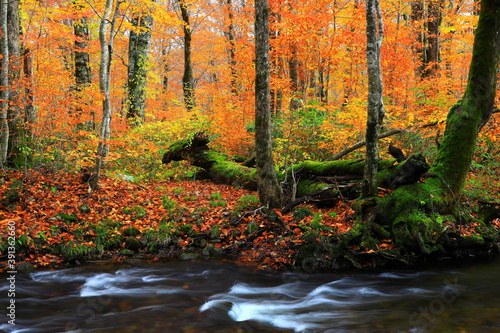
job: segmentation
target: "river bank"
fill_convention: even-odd
[[[90,260],[109,260],[124,261],[132,258],[150,260],[230,258],[235,260],[256,262],[261,268],[277,270],[331,270],[349,268],[349,266],[370,268],[386,263],[408,265],[415,263],[392,259],[389,255],[397,250],[388,238],[372,249],[346,244],[342,246],[342,261],[332,257],[342,234],[349,231],[354,221],[354,212],[350,202],[339,201],[335,207],[318,207],[310,205],[301,205],[288,214],[283,214],[278,210],[268,210],[258,206],[257,193],[205,180],[174,180],[158,183],[136,183],[128,181],[123,175],[103,178],[100,189],[91,194],[79,174],[38,170],[6,171],[2,179],[0,191],[0,238],[1,262],[9,263],[9,241],[15,241],[15,263],[31,263],[35,267],[57,267],[77,264]],[[460,249],[451,255],[456,257],[491,253],[495,250],[490,246],[483,249]],[[460,235],[472,235],[475,225],[448,225]],[[442,259],[451,253],[445,253],[440,257],[431,259]]]

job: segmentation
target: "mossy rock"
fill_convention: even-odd
[[[32,263],[24,262],[19,264],[18,264],[16,269],[18,273],[24,273],[26,274],[31,273],[35,271],[35,267]]]
[[[131,237],[129,237],[125,240],[125,244],[126,248],[130,250],[135,252],[139,250],[141,248],[141,244],[140,241],[135,238]]]
[[[123,231],[123,236],[128,237],[134,237],[140,235],[141,233],[137,228],[132,226],[133,227],[129,227]]]
[[[179,259],[185,261],[194,260],[198,259],[198,254],[194,253],[184,253],[179,256]]]
[[[79,208],[78,208],[82,213],[86,214],[91,212],[91,208],[87,205],[83,204],[84,205],[79,206]]]
[[[132,250],[128,249],[124,249],[119,252],[121,254],[119,255],[132,256],[136,253]]]
[[[221,235],[221,232],[219,228],[217,227],[219,226],[215,226],[211,231],[210,234],[210,238],[213,239],[219,239]]]

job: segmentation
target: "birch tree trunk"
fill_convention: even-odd
[[[0,46],[0,55],[2,56],[0,62],[0,165],[4,165],[7,159],[9,140],[8,107],[9,109],[9,61],[8,38],[8,27],[7,20],[8,2],[5,0],[0,1],[0,25],[1,29]]]
[[[373,196],[377,195],[377,187],[376,176],[379,157],[378,144],[379,129],[384,117],[384,109],[382,97],[383,90],[380,57],[380,52],[383,36],[383,24],[381,14],[380,4],[378,0],[368,0],[366,7],[366,15],[367,25],[366,29],[367,37],[367,52],[368,74],[368,111],[366,137],[366,161],[364,175],[363,192],[363,196]]]
[[[280,207],[282,204],[282,191],[277,180],[272,151],[271,124],[270,95],[270,73],[269,50],[269,11],[268,0],[255,0],[255,45],[256,59],[255,63],[256,69],[255,98],[255,131],[256,155],[257,185],[259,197],[261,204],[268,207]]]
[[[21,86],[19,83],[21,76],[21,62],[20,39],[20,27],[19,4],[19,0],[12,0],[8,2],[7,23],[8,46],[9,60],[9,83],[10,87],[8,113],[9,136],[8,151],[7,157],[9,164],[19,167],[25,164],[28,150],[22,150],[23,141],[26,144],[24,136],[24,126],[21,115]]]
[[[105,10],[100,22],[99,37],[101,52],[100,67],[99,76],[100,90],[103,100],[103,113],[99,136],[99,140],[95,167],[89,181],[91,190],[94,191],[98,188],[98,183],[105,158],[108,156],[112,113],[110,95],[110,71],[112,55],[112,51],[114,32],[114,25],[120,4],[119,0],[115,4],[114,0],[106,0]]]

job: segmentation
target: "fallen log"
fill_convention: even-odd
[[[357,160],[317,161],[303,161],[278,174],[278,179],[283,185],[284,192],[289,194],[288,201],[297,203],[296,198],[305,202],[325,202],[336,198],[353,199],[359,197],[359,185],[363,178],[365,162],[362,158]],[[251,190],[256,190],[256,169],[242,164],[240,160],[229,155],[216,152],[208,148],[209,140],[205,133],[198,133],[191,137],[174,142],[163,155],[162,163],[167,164],[173,161],[186,160],[191,164],[205,170],[211,178],[218,182],[242,187]],[[397,165],[396,159],[379,160],[377,179],[379,186],[392,189],[416,182],[427,172],[428,166],[422,155],[415,154]]]

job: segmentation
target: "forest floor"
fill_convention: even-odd
[[[41,169],[18,171],[6,171],[0,181],[0,263],[6,270],[10,252],[15,256],[15,263],[28,262],[37,267],[55,267],[92,260],[124,260],[135,258],[152,260],[175,259],[186,260],[208,258],[225,258],[257,262],[262,268],[285,269],[300,266],[296,256],[297,250],[306,243],[319,243],[336,234],[348,231],[354,223],[351,202],[339,201],[335,207],[321,208],[310,205],[297,206],[290,214],[283,214],[278,210],[266,210],[258,206],[257,193],[205,180],[176,180],[158,183],[135,183],[118,178],[102,177],[99,190],[90,194],[88,184],[82,182],[81,175],[77,173],[57,172]],[[371,253],[378,250],[394,248],[388,238],[374,249],[363,249],[353,246],[352,251]],[[473,233],[475,225],[449,225],[463,235]],[[9,231],[15,230],[15,253],[11,249],[13,238],[9,238]],[[500,218],[494,221],[500,229]]]

